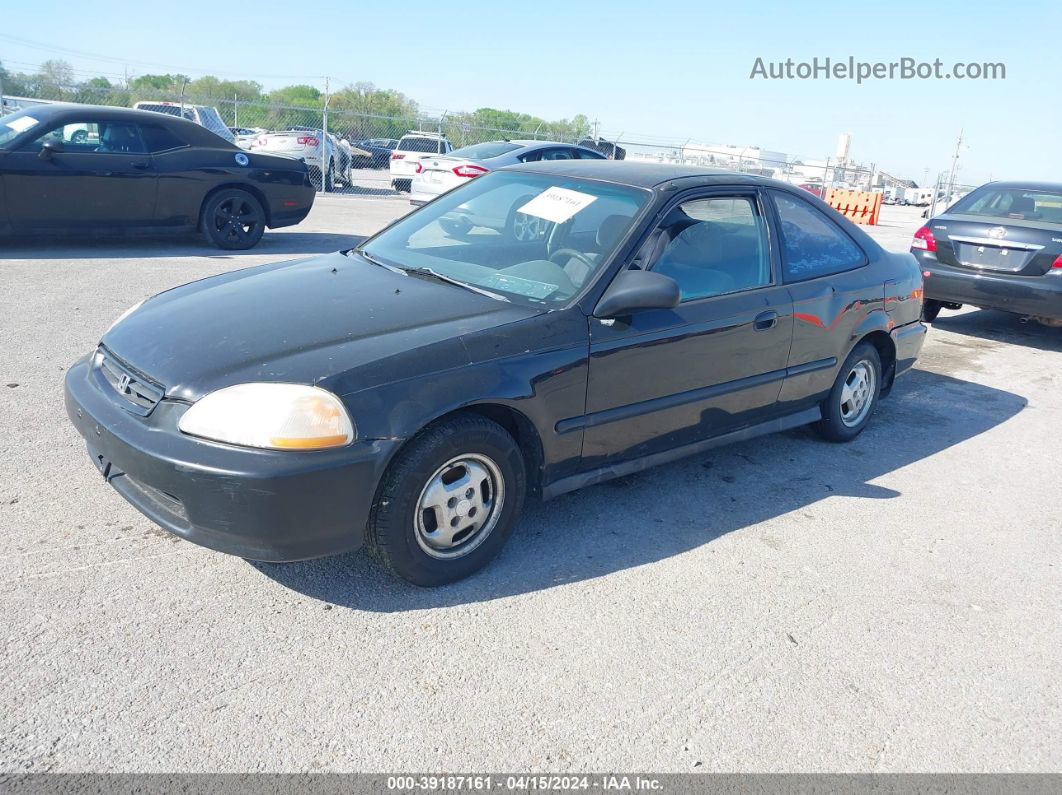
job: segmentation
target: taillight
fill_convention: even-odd
[[[422,173],[423,169],[423,165],[419,162],[418,162],[414,164],[414,173],[418,174]]]
[[[397,152],[393,152],[391,155],[391,159],[394,160],[400,160],[404,158],[405,154]]]
[[[305,136],[303,137],[298,137],[297,141],[300,145],[317,146],[321,143],[318,138],[311,136]]]
[[[477,177],[488,172],[489,169],[474,165],[463,164],[453,168],[453,173],[459,177],[470,178]]]
[[[911,247],[929,252],[935,252],[937,249],[936,241],[932,231],[928,226],[924,226],[915,232]]]
[[[1051,267],[1051,271],[1058,273],[1062,273],[1062,255],[1059,255],[1054,261]]]

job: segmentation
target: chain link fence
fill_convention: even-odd
[[[413,111],[397,114],[345,107],[342,94],[321,96],[314,106],[278,103],[264,99],[244,100],[238,96],[189,97],[177,90],[152,90],[80,85],[65,87],[53,85],[35,92],[32,97],[2,97],[4,113],[35,102],[58,101],[130,107],[138,105],[191,118],[228,136],[240,147],[293,154],[306,161],[318,190],[382,197],[400,196],[393,188],[389,171],[390,153],[402,136],[412,131],[428,132],[445,139],[453,148],[500,139],[529,139],[590,146],[613,158],[722,169],[775,178],[798,185],[821,197],[831,187],[885,192],[886,201],[923,205],[949,203],[972,188],[938,175],[934,185],[926,186],[844,158],[803,159],[753,146],[708,145],[690,140],[607,131],[592,136],[589,124],[576,122],[551,125],[535,118],[509,128],[485,123],[478,111],[473,113],[418,107]]]

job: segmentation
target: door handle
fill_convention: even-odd
[[[144,170],[148,169],[150,165],[149,162],[143,161],[136,161],[130,165],[135,169]]]
[[[772,328],[776,325],[778,316],[777,312],[773,311],[766,311],[756,316],[754,320],[754,329],[758,331]]]

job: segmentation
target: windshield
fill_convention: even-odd
[[[965,197],[948,210],[948,212],[1005,219],[1036,220],[1049,223],[1062,224],[1062,193],[1056,193],[1026,189],[986,188],[975,191]]]
[[[4,147],[20,134],[36,126],[39,122],[37,118],[33,116],[31,110],[24,110],[0,117],[0,147]]]
[[[457,149],[451,152],[449,156],[478,160],[493,158],[521,148],[521,145],[508,142],[488,142],[486,143],[474,144]]]
[[[635,222],[652,195],[647,191],[613,184],[553,175],[502,171],[490,173],[448,193],[368,240],[359,250],[380,263],[408,270],[425,269],[524,304],[554,306],[570,300],[594,277]]]

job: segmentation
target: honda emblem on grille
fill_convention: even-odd
[[[1002,239],[1006,234],[1006,229],[1002,226],[991,227],[987,232],[988,236],[995,239]]]
[[[121,374],[118,384],[118,391],[122,394],[129,394],[129,387],[131,380],[130,376],[127,374]]]

